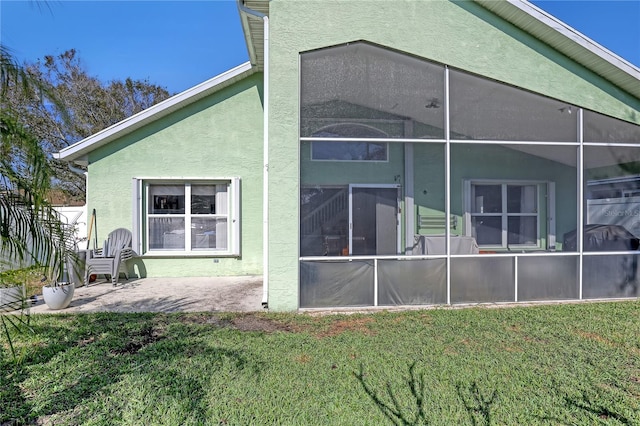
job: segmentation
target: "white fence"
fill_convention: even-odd
[[[75,228],[74,234],[76,243],[78,244],[82,241],[86,241],[87,235],[88,218],[87,205],[82,206],[60,207],[53,207],[59,213],[61,221],[65,224],[74,226]]]
[[[84,206],[66,207],[53,207],[58,213],[62,222],[63,223],[74,227],[74,235],[75,243],[79,248],[82,247],[81,242],[86,241],[87,237],[87,208],[85,204]],[[17,268],[17,266],[12,258],[11,260],[0,251],[0,270]],[[32,261],[30,257],[22,260],[23,266],[31,264]],[[30,246],[29,241],[26,245]]]

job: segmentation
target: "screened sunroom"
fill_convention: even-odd
[[[366,42],[356,42],[301,54],[300,82],[300,308],[450,304],[639,297],[637,274],[640,206],[640,126],[538,94]]]

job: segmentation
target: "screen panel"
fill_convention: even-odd
[[[444,304],[447,302],[446,295],[446,259],[422,259],[418,260],[378,260],[378,302],[379,306]]]
[[[444,67],[409,55],[361,42],[356,42],[301,54],[301,137],[362,137],[444,139]],[[367,131],[366,126],[375,131]]]
[[[503,302],[515,301],[514,260],[510,257],[487,257],[472,258],[451,258],[451,304],[462,303]]]
[[[577,125],[578,107],[491,80],[455,70],[450,70],[450,109],[451,139],[566,142],[578,142]]]
[[[300,263],[300,308],[308,308],[342,307],[355,306],[374,306],[374,272],[373,261],[363,260],[355,260],[342,262],[338,261],[331,262],[325,261],[304,261]]]
[[[518,260],[518,301],[531,301],[577,299],[579,295],[578,274],[578,256],[520,256]]]

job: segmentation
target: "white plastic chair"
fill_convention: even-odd
[[[124,273],[127,280],[128,278],[128,271],[126,261],[134,257],[134,253],[131,247],[132,235],[129,230],[122,228],[118,228],[110,233],[102,248],[88,251],[86,260],[85,277],[85,285],[89,285],[89,277],[94,274],[97,275],[109,275],[114,286],[118,283],[120,273]]]

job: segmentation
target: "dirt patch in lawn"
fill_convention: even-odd
[[[247,314],[233,315],[201,314],[187,315],[182,315],[180,318],[183,323],[190,324],[207,324],[222,328],[229,328],[242,331],[255,331],[268,333],[277,332],[293,332],[298,331],[288,324],[280,322],[271,318],[267,318],[257,313],[245,313]]]
[[[371,329],[370,325],[374,322],[373,317],[351,318],[343,318],[331,323],[327,329],[316,334],[318,337],[323,338],[336,336],[348,331],[357,332],[367,335],[376,335],[375,331]]]
[[[131,355],[135,354],[148,345],[155,343],[165,338],[164,329],[152,326],[142,329],[135,333],[128,334],[130,339],[121,347],[110,350],[113,354],[126,355]]]
[[[250,331],[275,332],[279,331],[286,332],[290,332],[294,331],[291,326],[272,319],[265,318],[259,315],[253,314],[245,314],[234,318],[231,322],[234,328],[243,331]]]
[[[250,332],[254,331],[267,333],[280,332],[291,332],[302,333],[307,332],[319,338],[333,337],[346,332],[356,332],[366,335],[375,335],[376,333],[371,327],[375,319],[371,317],[353,317],[349,316],[337,318],[331,321],[319,318],[306,324],[293,324],[273,318],[268,317],[261,313],[225,314],[220,315],[215,313],[209,314],[199,313],[197,314],[185,314],[180,316],[180,321],[186,324],[199,324]]]
[[[580,337],[590,340],[592,340],[605,344],[609,346],[616,346],[616,344],[608,339],[598,334],[591,332],[586,331],[578,330],[577,333]]]

